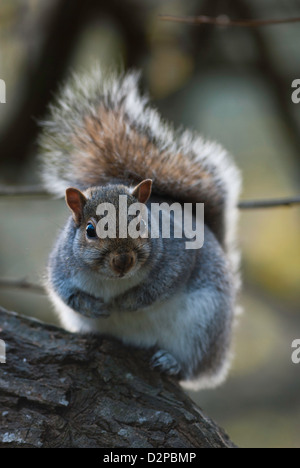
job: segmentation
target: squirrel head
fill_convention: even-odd
[[[121,184],[90,188],[83,192],[76,188],[67,188],[66,193],[66,202],[72,213],[75,236],[73,244],[73,251],[76,258],[105,278],[127,278],[134,275],[148,260],[151,250],[151,244],[148,238],[148,215],[146,204],[151,194],[152,182],[149,178],[132,188]]]

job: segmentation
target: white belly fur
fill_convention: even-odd
[[[207,291],[197,291],[187,294],[184,290],[178,293],[168,300],[160,303],[156,303],[152,306],[132,312],[117,310],[113,311],[109,317],[90,319],[76,312],[65,304],[55,291],[49,288],[48,292],[63,325],[68,331],[86,333],[91,332],[116,337],[124,343],[144,348],[155,347],[167,350],[180,360],[189,360],[195,358],[195,349],[199,344],[199,327],[205,330],[216,305],[213,296]],[[142,277],[119,281],[103,281],[99,287],[99,279],[95,282],[91,275],[88,279],[76,276],[76,280],[83,290],[89,293],[104,298],[105,302],[115,295],[119,294],[142,281]]]
[[[183,294],[177,295],[171,299],[162,303],[149,307],[145,309],[132,312],[118,311],[113,311],[110,316],[97,319],[89,319],[76,312],[65,304],[54,290],[48,290],[50,298],[59,316],[62,325],[69,331],[82,333],[95,332],[116,337],[125,343],[147,348],[154,346],[164,347],[165,349],[169,349],[172,341],[174,345],[174,339],[179,327],[178,319],[183,320],[185,314],[183,310],[185,301]]]

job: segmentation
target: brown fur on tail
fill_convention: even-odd
[[[74,174],[77,180],[86,187],[102,185],[110,182],[114,179],[123,180],[132,184],[148,178],[153,180],[153,192],[159,195],[170,197],[183,202],[198,202],[205,203],[206,221],[213,231],[217,229],[216,236],[221,240],[223,229],[223,223],[216,226],[212,225],[216,216],[220,219],[220,215],[223,209],[222,201],[223,195],[214,182],[212,175],[200,167],[198,162],[194,162],[180,153],[171,154],[167,150],[162,151],[145,135],[139,132],[131,125],[122,108],[117,111],[100,107],[97,114],[93,116],[87,116],[84,120],[85,125],[74,137],[74,146],[79,150],[73,154],[74,162]]]

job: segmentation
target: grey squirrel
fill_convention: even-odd
[[[43,179],[47,190],[59,196],[64,196],[72,214],[61,231],[50,255],[48,266],[47,290],[63,326],[72,332],[97,333],[114,337],[129,345],[155,349],[151,365],[177,377],[184,387],[197,389],[215,386],[223,380],[229,367],[232,329],[236,308],[236,298],[240,283],[238,270],[239,254],[235,244],[235,233],[240,182],[240,174],[228,153],[217,144],[206,141],[189,131],[175,130],[161,118],[138,89],[139,75],[135,72],[119,74],[105,73],[98,67],[84,76],[74,76],[61,91],[51,109],[49,119],[44,122],[40,141]],[[166,239],[161,235],[157,238],[99,238],[97,234],[97,206],[101,203],[112,203],[118,212],[118,197],[125,194],[129,205],[137,201],[150,207],[153,202],[204,203],[205,217],[204,246],[200,249],[185,249],[185,238]]]

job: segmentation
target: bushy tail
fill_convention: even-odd
[[[105,184],[113,178],[136,182],[150,177],[153,181],[153,192],[181,201],[205,203],[205,220],[224,248],[230,250],[234,239],[236,208],[240,186],[240,177],[239,172],[226,151],[217,144],[205,140],[189,131],[177,131],[171,126],[163,121],[156,111],[149,106],[147,97],[141,95],[138,90],[138,73],[132,72],[118,76],[104,72],[97,68],[86,76],[74,76],[61,92],[56,101],[51,107],[49,120],[43,122],[43,132],[40,139],[43,179],[48,190],[57,195],[62,196],[68,186],[83,188]]]

